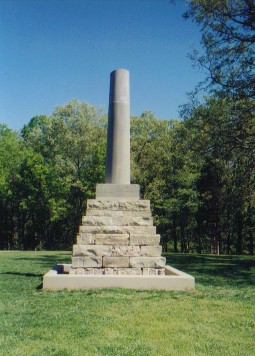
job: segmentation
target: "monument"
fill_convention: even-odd
[[[130,103],[129,72],[124,69],[119,69],[112,72],[110,76],[110,87],[108,121],[106,165],[106,173],[105,184],[96,184],[96,199],[88,199],[86,214],[82,219],[82,224],[77,235],[77,243],[73,246],[72,265],[60,265],[44,276],[43,289],[61,289],[65,288],[76,289],[111,288],[115,287],[141,289],[194,289],[194,278],[184,273],[166,265],[166,258],[161,256],[160,236],[156,232],[156,228],[153,223],[149,200],[141,200],[139,194],[139,185],[131,184],[130,175]]]

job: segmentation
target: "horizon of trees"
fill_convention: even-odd
[[[191,95],[189,102],[182,107],[181,113],[183,120],[159,120],[147,109],[138,117],[131,117],[131,158],[132,182],[141,185],[141,198],[151,200],[155,222],[164,242],[175,252],[222,253],[231,254],[254,253],[255,215],[255,48],[255,0],[187,0],[187,10],[183,17],[196,22],[200,29],[203,54],[195,50],[191,57],[195,64],[204,69],[207,75],[204,83],[200,83]],[[86,200],[94,197],[96,183],[104,182],[107,118],[96,107],[73,100],[65,105],[58,107],[51,116],[36,116],[19,132],[14,132],[5,125],[0,125],[0,249],[69,249],[75,241],[76,232],[86,208]],[[207,96],[200,102],[196,99],[196,94],[204,90]]]
[[[159,120],[148,110],[144,111],[140,117],[131,117],[131,160],[132,182],[141,185],[141,198],[151,200],[153,214],[158,231],[162,237],[162,242],[175,252],[184,252],[237,254],[248,253],[253,254],[254,236],[255,200],[254,174],[255,164],[254,153],[250,148],[253,143],[247,133],[255,124],[253,117],[245,132],[239,132],[232,124],[232,104],[225,99],[212,96],[206,99],[205,103],[194,107],[189,117],[183,120]],[[95,184],[104,182],[107,118],[94,107],[75,99],[63,106],[58,107],[51,116],[36,116],[19,132],[12,131],[5,125],[0,125],[0,205],[1,211],[0,232],[1,236],[0,249],[48,249],[70,249],[75,242],[77,229],[86,210],[86,200],[95,196]],[[242,136],[242,146],[238,138]]]

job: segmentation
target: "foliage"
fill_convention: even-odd
[[[182,108],[186,120],[159,120],[148,110],[144,111],[141,116],[131,118],[131,154],[132,182],[141,185],[141,198],[150,199],[155,223],[162,238],[162,244],[176,252],[233,253],[253,252],[254,244],[255,183],[254,178],[255,163],[254,158],[254,117],[249,118],[246,125],[239,126],[231,101],[214,96],[206,99],[203,105]],[[43,116],[34,117],[23,129],[20,135],[1,125],[0,133],[1,176],[0,185],[1,223],[1,249],[60,249],[64,247],[70,249],[75,240],[77,229],[86,210],[86,199],[94,197],[96,183],[104,181],[106,134],[106,117],[88,104],[74,100],[59,108],[49,117]]]
[[[201,44],[206,52],[202,55],[195,51],[193,59],[209,72],[209,78],[210,82],[226,94],[231,95],[232,99],[239,100],[244,98],[255,99],[255,74],[254,70],[255,58],[255,50],[254,46],[255,42],[255,4],[253,0],[211,0],[207,1],[201,0],[188,0],[189,9],[183,17],[190,18],[198,24],[201,30],[202,36]]]
[[[82,355],[86,354],[111,355],[129,354],[136,355],[186,355],[191,354],[202,355],[253,355],[255,351],[254,340],[254,299],[255,265],[254,257],[246,257],[195,255],[165,255],[168,261],[174,266],[194,275],[196,279],[196,290],[192,292],[140,291],[115,289],[87,291],[49,291],[41,290],[42,275],[57,263],[70,262],[71,252],[0,252],[1,269],[0,308],[0,321],[1,325],[0,342],[2,355],[22,354],[27,355]]]
[[[45,249],[58,249],[62,247],[70,248],[74,242],[76,231],[86,207],[86,199],[94,196],[95,182],[101,182],[104,176],[105,144],[106,129],[97,109],[88,104],[74,100],[61,107],[58,107],[50,117],[42,116],[33,118],[28,125],[24,126],[21,137],[13,133],[5,127],[1,132],[2,139],[0,143],[2,155],[1,160],[5,174],[2,174],[1,183],[1,201],[3,212],[3,219],[10,220],[2,225],[8,231],[2,231],[1,248]],[[9,166],[9,162],[13,162],[14,172]],[[9,159],[12,154],[15,160]]]

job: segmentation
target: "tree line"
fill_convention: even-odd
[[[188,116],[183,120],[159,120],[149,111],[144,111],[140,117],[131,117],[131,158],[132,182],[140,185],[142,198],[151,200],[155,221],[163,243],[176,252],[221,253],[253,253],[255,207],[254,182],[255,163],[254,154],[254,126],[255,122],[253,116],[241,130],[235,123],[235,114],[230,103],[226,99],[210,96],[204,103],[192,108],[184,108]],[[104,183],[105,167],[107,119],[97,108],[77,100],[73,100],[65,105],[57,108],[51,116],[36,116],[19,132],[12,131],[5,125],[0,125],[0,158],[1,176],[0,180],[1,236],[0,249],[70,249],[76,238],[77,229],[86,210],[86,200],[95,197],[95,183]]]
[[[184,17],[195,22],[200,27],[202,53],[196,50],[190,55],[193,62],[205,71],[207,75],[190,96],[189,102],[182,107],[181,114],[183,120],[159,120],[147,109],[138,117],[131,117],[131,156],[132,182],[141,185],[141,198],[151,200],[155,221],[164,245],[176,252],[184,252],[240,254],[254,252],[255,217],[255,58],[255,0],[187,0],[187,10]],[[86,103],[73,100],[65,105],[58,107],[51,116],[36,116],[19,132],[14,132],[5,125],[0,125],[0,249],[70,249],[75,240],[77,229],[86,210],[86,200],[94,197],[96,183],[104,183],[107,118],[96,108]],[[204,99],[198,99],[196,93],[206,93]]]

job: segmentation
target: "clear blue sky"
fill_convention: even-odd
[[[104,108],[107,113],[110,72],[115,69],[124,68],[130,70],[131,100],[131,115],[140,115],[145,108],[153,111],[157,118],[178,118],[178,106],[187,102],[186,92],[191,91],[204,74],[192,67],[192,62],[186,57],[193,45],[199,47],[200,33],[196,25],[183,19],[182,15],[186,8],[185,0],[177,0],[177,6],[170,5],[168,0],[0,0],[0,123],[6,123],[11,129],[20,129],[35,115],[50,115],[57,105],[62,105],[75,98]]]

